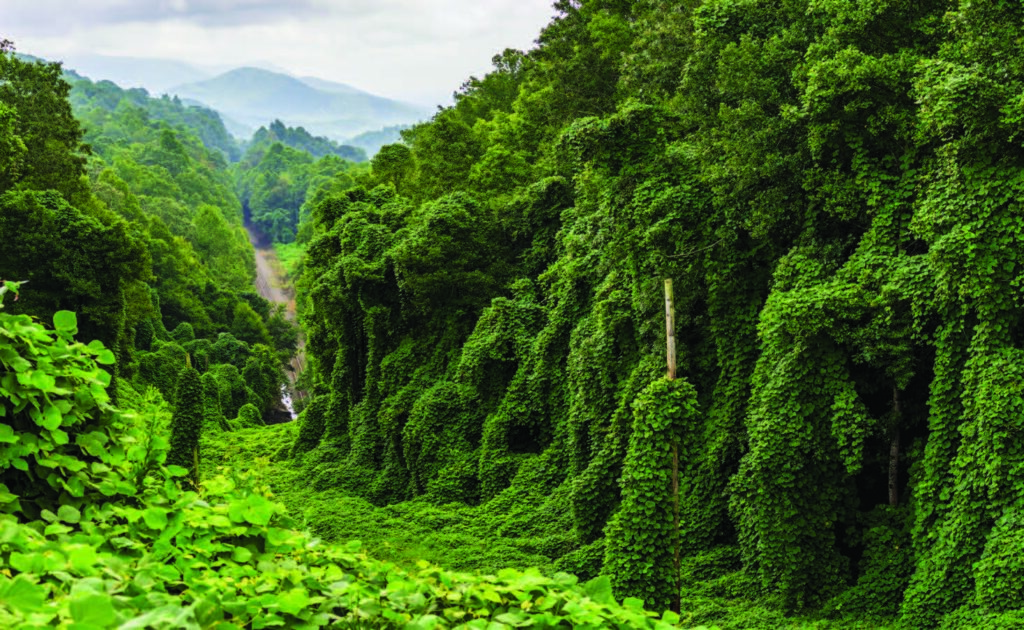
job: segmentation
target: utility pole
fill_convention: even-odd
[[[677,436],[673,435],[672,440],[672,461],[671,480],[673,504],[674,526],[673,534],[675,585],[672,603],[672,611],[678,614],[681,609],[681,569],[679,533],[680,525],[679,484],[679,446]],[[665,292],[666,338],[667,350],[667,380],[672,381],[676,379],[676,353],[673,291],[671,279],[666,278],[664,282]]]

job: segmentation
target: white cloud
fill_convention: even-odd
[[[88,53],[122,56],[170,58],[202,65],[232,66],[260,61],[284,68],[298,75],[312,75],[343,82],[383,95],[430,103],[447,102],[451,94],[469,75],[488,72],[491,57],[505,48],[529,48],[554,11],[549,0],[277,0],[92,0],[87,4],[72,0],[1,0],[0,5],[0,36],[14,40],[20,51],[52,57]]]

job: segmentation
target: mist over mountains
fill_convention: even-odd
[[[301,125],[312,133],[339,140],[392,125],[406,124],[427,118],[431,113],[431,109],[374,95],[344,84],[315,79],[302,79],[258,68],[247,67],[236,69],[206,80],[180,85],[169,89],[168,93],[209,106],[241,124],[255,128],[276,118],[292,126]]]
[[[208,107],[217,110],[230,134],[247,141],[256,130],[277,120],[294,127],[301,126],[313,134],[344,143],[360,136],[359,144],[372,153],[379,147],[377,135],[397,141],[396,127],[403,127],[428,118],[434,113],[432,108],[378,96],[346,84],[311,76],[295,77],[269,63],[260,62],[260,67],[231,68],[220,66],[202,66],[168,59],[121,57],[88,54],[72,56],[64,60],[65,68],[97,81],[109,80],[123,87],[142,87],[155,96],[166,94],[179,97],[185,102]],[[368,143],[360,137],[368,134],[371,139]]]

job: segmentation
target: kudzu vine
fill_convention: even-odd
[[[304,316],[315,379],[324,388],[322,440],[316,410],[297,448],[325,488],[342,486],[380,505],[411,499],[495,505],[514,496],[543,504],[557,496],[572,514],[574,547],[553,558],[564,568],[610,574],[615,591],[665,607],[676,586],[663,554],[675,536],[681,543],[684,574],[720,581],[731,596],[765,597],[783,610],[862,615],[910,627],[1004,627],[1019,611],[1019,514],[1024,496],[1020,409],[1024,200],[1024,68],[1017,50],[1024,10],[1014,3],[856,3],[711,0],[703,3],[564,3],[537,52],[466,87],[454,107],[406,135],[402,176],[376,171],[360,187],[321,201],[306,262]],[[679,532],[666,529],[663,449],[673,435],[649,411],[674,402],[684,388]],[[664,337],[660,284],[666,276],[675,282],[680,385],[663,385]],[[473,147],[447,174],[441,137]],[[563,463],[542,491],[536,467]],[[661,534],[661,548],[633,536],[645,526]],[[501,81],[520,82],[516,97],[497,97]],[[684,580],[683,606],[703,588]]]

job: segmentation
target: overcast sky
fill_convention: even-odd
[[[117,56],[169,58],[207,66],[272,65],[298,75],[311,75],[348,84],[385,96],[432,105],[450,100],[450,96],[469,75],[482,75],[490,69],[490,57],[506,48],[528,49],[554,13],[551,0],[0,0],[0,37],[13,40],[18,51],[54,59],[86,53]]]

